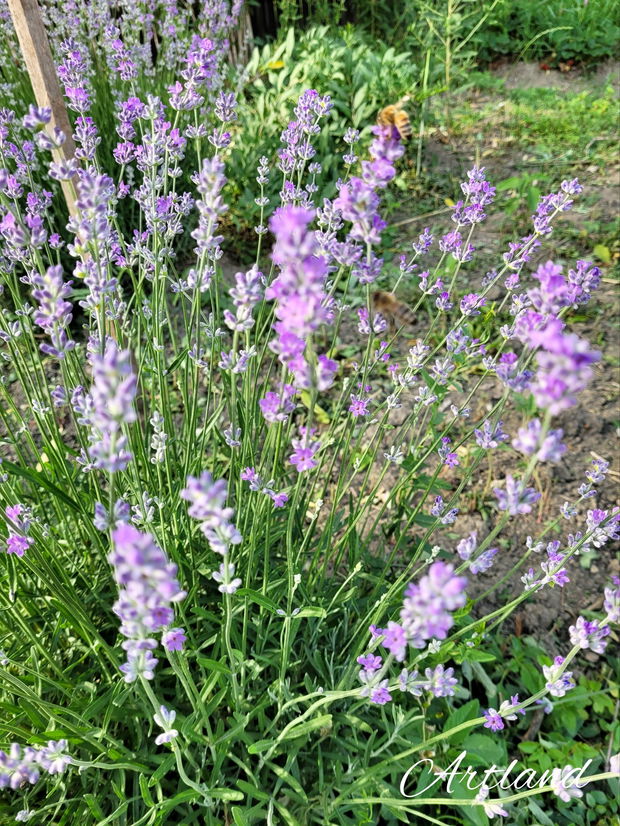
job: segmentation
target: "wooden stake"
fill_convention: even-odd
[[[72,129],[64,102],[46,32],[37,0],[8,0],[8,5],[37,103],[41,107],[46,107],[52,110],[51,126],[61,129],[66,138],[62,147],[52,153],[57,162],[67,161],[74,157],[75,147],[72,136]],[[77,214],[74,189],[71,181],[62,181],[61,185],[70,215]]]

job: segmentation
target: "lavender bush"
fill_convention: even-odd
[[[552,261],[552,229],[582,191],[577,180],[568,180],[538,203],[530,235],[510,243],[494,271],[476,270],[475,232],[493,205],[495,190],[481,166],[470,170],[452,214],[454,230],[435,238],[428,229],[394,261],[384,259],[382,201],[404,150],[395,129],[374,127],[369,147],[352,127],[343,134],[342,176],[334,200],[316,198],[323,168],[314,146],[333,112],[330,97],[309,89],[300,94],[274,163],[264,157],[256,171],[257,224],[254,264],[232,276],[221,269],[223,232],[237,100],[224,87],[218,37],[186,37],[182,19],[165,49],[171,64],[155,66],[130,31],[111,33],[107,56],[115,72],[115,145],[109,157],[96,119],[95,71],[79,43],[65,40],[59,73],[74,120],[75,161],[59,166],[48,152],[64,138],[48,130],[49,112],[2,109],[0,127],[0,241],[3,459],[0,484],[2,563],[0,629],[4,751],[0,752],[0,798],[14,820],[41,823],[389,823],[456,806],[475,822],[507,816],[534,793],[569,801],[584,794],[563,765],[536,789],[508,794],[482,784],[449,798],[430,791],[415,798],[407,771],[422,757],[446,758],[472,731],[497,733],[542,705],[546,710],[575,687],[571,666],[584,650],[603,653],[620,615],[620,581],[609,581],[598,616],[580,616],[565,639],[564,653],[541,664],[537,690],[499,698],[498,708],[481,709],[461,677],[465,663],[487,661],[487,635],[533,594],[568,583],[575,556],[618,539],[620,513],[594,507],[609,465],[596,459],[576,492],[523,549],[510,541],[513,524],[539,501],[535,469],[568,453],[553,417],[575,405],[601,355],[567,326],[567,313],[590,300],[600,281],[599,269],[584,260],[565,270]],[[493,451],[510,467],[489,497],[495,525],[485,536],[459,529],[459,498]],[[523,592],[487,616],[468,592],[479,576],[497,590],[492,567],[504,543],[523,579]],[[417,292],[413,313],[420,321],[415,343],[372,303],[376,289]],[[61,195],[51,180],[70,180],[76,192],[77,214],[56,222]],[[515,432],[505,432],[502,416],[525,399],[532,413]],[[471,411],[488,387],[502,387],[500,400],[479,420]],[[165,92],[153,95],[150,78],[155,71]],[[589,781],[613,778],[614,762]],[[183,173],[190,151],[196,162],[191,178]],[[239,12],[217,5],[223,19]],[[264,193],[276,181],[277,201]]]

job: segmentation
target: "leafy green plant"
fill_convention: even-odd
[[[594,63],[617,54],[620,31],[620,17],[617,3],[612,0],[548,0],[542,3],[531,0],[500,0],[483,25],[472,38],[472,44],[480,61],[488,62],[500,56],[518,56],[530,59],[550,59],[554,66],[560,61],[574,60]]]
[[[258,222],[259,210],[254,202],[256,169],[262,156],[266,156],[270,164],[276,163],[283,125],[290,120],[292,106],[303,89],[314,88],[330,97],[333,109],[326,127],[320,135],[317,149],[321,159],[322,173],[318,181],[321,196],[333,195],[340,168],[342,154],[347,148],[341,137],[349,126],[360,131],[362,142],[367,143],[378,112],[384,106],[406,95],[412,99],[407,108],[414,122],[422,95],[419,85],[419,67],[410,51],[397,52],[392,46],[372,41],[359,30],[349,27],[336,31],[322,26],[304,32],[290,29],[282,43],[255,48],[238,84],[239,113],[237,124],[243,139],[233,147],[232,156],[236,174],[231,186],[233,203],[230,218],[238,230],[250,229]],[[275,182],[265,191],[272,200],[277,189]]]

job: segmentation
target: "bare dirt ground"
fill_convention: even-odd
[[[586,91],[594,86],[610,83],[620,92],[620,63],[614,59],[600,63],[593,72],[581,67],[565,72],[554,70],[543,70],[539,62],[517,62],[507,61],[495,68],[494,74],[505,81],[506,90],[525,88],[552,88],[569,91]]]

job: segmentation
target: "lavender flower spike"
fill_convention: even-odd
[[[210,473],[204,470],[200,477],[187,477],[187,488],[181,492],[181,497],[192,503],[188,511],[189,515],[201,521],[201,529],[207,539],[212,550],[222,555],[223,561],[218,570],[212,574],[212,578],[219,583],[218,590],[225,594],[234,594],[242,583],[241,578],[234,578],[235,566],[229,559],[230,546],[240,544],[242,540],[241,535],[231,520],[234,513],[233,508],[226,507],[227,485],[224,480],[213,481]]]
[[[75,347],[75,342],[70,339],[67,333],[67,329],[72,319],[72,305],[64,299],[71,295],[71,281],[64,283],[62,276],[62,266],[50,266],[44,275],[32,275],[33,295],[39,306],[33,320],[49,335],[52,344],[44,343],[40,345],[42,351],[59,359],[63,359],[67,353]]]
[[[103,356],[94,356],[92,360],[93,368],[93,384],[89,397],[89,409],[88,422],[91,426],[89,454],[94,466],[112,472],[124,470],[133,456],[126,448],[127,440],[122,431],[123,424],[128,424],[136,420],[136,414],[133,404],[136,392],[137,379],[132,370],[129,351],[119,351],[114,341],[108,340]]]
[[[157,660],[151,653],[158,645],[152,634],[166,629],[174,623],[174,604],[184,599],[187,593],[182,590],[176,577],[178,567],[169,561],[166,555],[155,542],[152,535],[142,533],[130,524],[121,524],[112,533],[114,548],[107,559],[114,568],[114,576],[119,588],[119,596],[112,609],[121,620],[120,632],[126,637],[123,647],[127,653],[127,662],[120,667],[128,684],[139,678],[152,679]],[[183,629],[174,628],[177,633]]]
[[[38,780],[42,771],[52,774],[62,774],[68,765],[72,764],[72,758],[65,753],[68,744],[66,739],[57,741],[48,741],[47,745],[33,748],[28,746],[23,747],[16,743],[12,743],[8,753],[0,750],[0,789],[4,788],[19,789],[27,784],[35,784]]]
[[[540,498],[541,494],[532,488],[524,487],[523,483],[516,480],[510,475],[506,475],[506,489],[494,488],[493,492],[498,500],[498,509],[507,511],[511,515],[525,514],[531,512],[532,506]]]

